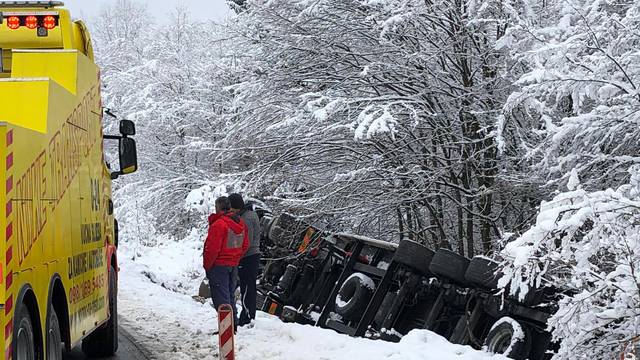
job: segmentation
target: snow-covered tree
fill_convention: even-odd
[[[235,46],[245,48],[251,58],[242,60],[249,68],[244,81],[232,86],[236,114],[231,117],[226,139],[215,147],[229,149],[219,157],[230,163],[249,164],[242,174],[250,186],[278,200],[282,205],[339,226],[389,239],[398,234],[427,243],[434,247],[452,247],[469,255],[495,250],[493,239],[499,238],[502,227],[521,228],[528,224],[536,202],[529,199],[537,196],[530,185],[536,180],[508,175],[502,170],[519,164],[518,151],[498,159],[494,128],[511,85],[508,59],[493,46],[507,28],[513,9],[497,3],[478,4],[474,1],[336,1],[255,1],[246,1],[246,11],[241,12],[231,28],[237,39]]]
[[[557,359],[596,358],[614,358],[638,334],[640,297],[640,168],[634,167],[630,170],[631,178],[629,183],[613,189],[590,192],[580,187],[575,171],[569,181],[569,191],[557,195],[553,200],[543,203],[535,225],[516,240],[508,244],[502,253],[509,261],[502,284],[509,282],[511,291],[522,296],[533,288],[550,286],[565,293],[559,303],[559,309],[548,322],[555,338],[561,344]]]
[[[210,151],[202,152],[199,140],[215,141],[225,125],[223,114],[226,104],[224,85],[228,74],[223,53],[218,40],[220,26],[191,20],[186,10],[178,8],[171,13],[170,22],[162,26],[154,25],[144,7],[126,0],[122,0],[104,10],[94,27],[98,58],[102,71],[105,106],[119,115],[136,121],[140,171],[133,176],[118,180],[119,210],[123,218],[137,218],[143,213],[160,233],[180,236],[202,219],[191,217],[183,204],[191,190],[215,181],[217,175]],[[114,122],[107,126],[107,131],[117,132]]]
[[[638,244],[639,192],[638,144],[640,115],[640,69],[637,65],[639,50],[640,7],[637,2],[615,1],[567,0],[540,4],[530,2],[526,13],[520,14],[517,25],[510,28],[498,45],[511,53],[518,66],[524,68],[524,74],[517,82],[519,89],[510,96],[500,130],[508,132],[510,146],[527,148],[527,156],[539,164],[531,170],[546,177],[549,190],[558,190],[553,200],[543,203],[535,225],[503,250],[506,276],[501,281],[513,291],[522,295],[534,287],[549,285],[565,293],[559,304],[559,310],[548,322],[561,347],[557,359],[591,358],[616,358],[625,344],[638,333],[640,290],[639,284],[640,248]]]
[[[534,129],[544,133],[546,140],[529,148],[529,155],[541,159],[539,164],[552,180],[567,179],[572,169],[576,169],[583,179],[585,187],[598,189],[608,186],[619,186],[628,180],[628,166],[638,163],[637,142],[640,132],[638,125],[640,102],[640,71],[636,65],[638,58],[640,16],[638,4],[634,2],[573,0],[569,1],[550,2],[545,6],[522,16],[518,25],[511,28],[498,44],[509,50],[520,66],[524,67],[526,73],[518,81],[519,90],[511,95],[506,107],[508,117],[504,127],[523,127],[520,119],[529,117],[539,121]],[[527,147],[533,145],[523,141],[520,146]],[[532,128],[524,128],[525,133]]]

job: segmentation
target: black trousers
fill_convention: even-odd
[[[242,309],[239,320],[239,325],[242,326],[251,322],[256,316],[256,299],[257,293],[256,286],[256,282],[259,270],[260,254],[255,254],[241,259],[238,269],[242,299]]]

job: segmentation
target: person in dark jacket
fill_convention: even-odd
[[[216,213],[209,216],[209,228],[203,251],[203,266],[210,284],[212,300],[216,310],[223,304],[229,304],[234,309],[234,326],[237,330],[238,318],[235,303],[235,295],[237,272],[237,267],[242,257],[249,247],[249,240],[247,227],[240,216],[231,211],[231,205],[228,197],[220,197],[215,201]]]
[[[256,286],[256,282],[259,270],[260,256],[260,246],[261,230],[259,218],[255,212],[247,208],[240,194],[234,193],[229,196],[232,210],[241,217],[247,227],[250,243],[249,248],[240,261],[238,269],[242,299],[242,309],[239,321],[239,326],[244,326],[250,324],[255,319],[256,313],[256,299],[257,293]]]

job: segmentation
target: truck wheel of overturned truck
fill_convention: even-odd
[[[525,360],[529,355],[532,346],[531,339],[531,335],[527,328],[511,318],[505,317],[499,320],[495,323],[485,339],[484,346],[489,353],[501,354],[516,360]]]
[[[364,313],[375,290],[375,284],[371,278],[361,273],[354,273],[342,285],[337,295],[335,305],[335,312],[347,320],[355,320],[360,318]]]
[[[260,284],[267,284],[275,286],[279,281],[279,280],[284,274],[286,270],[286,262],[282,260],[273,260],[268,262],[265,266],[261,280]]]
[[[19,311],[14,319],[15,329],[14,327],[13,342],[13,359],[28,360],[35,360],[35,346],[34,333],[31,319],[27,307],[21,304]]]
[[[498,285],[498,279],[502,276],[498,273],[499,269],[499,263],[491,259],[479,256],[475,256],[470,262],[465,274],[465,278],[468,283],[489,289],[497,289]]]
[[[465,274],[469,265],[470,261],[469,259],[450,250],[444,249],[440,249],[435,254],[429,267],[432,273],[441,277],[452,280],[458,284],[462,285],[466,284]]]
[[[408,240],[402,240],[399,244],[398,248],[394,254],[393,259],[395,262],[409,267],[423,275],[429,276],[432,275],[429,266],[435,254],[433,251],[422,245],[416,242]]]
[[[284,213],[274,218],[270,225],[268,235],[269,240],[276,245],[284,247],[288,247],[293,239],[301,232],[303,228],[300,222],[294,217],[288,214]]]
[[[48,323],[48,327],[46,336],[47,360],[62,360],[62,337],[61,333],[59,320],[55,309],[51,307]]]
[[[96,330],[82,341],[82,350],[87,357],[105,357],[114,355],[118,348],[118,330],[117,307],[117,281],[115,269],[110,266],[109,279],[109,311],[110,317],[106,324]]]

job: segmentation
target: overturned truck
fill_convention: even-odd
[[[531,292],[522,300],[508,296],[506,292],[498,288],[499,269],[496,261],[480,256],[469,259],[447,249],[432,250],[416,242],[403,240],[396,244],[355,235],[340,233],[330,233],[309,225],[287,214],[273,217],[266,213],[263,217],[263,236],[265,257],[259,285],[258,308],[279,317],[284,321],[315,325],[353,336],[397,342],[412,329],[427,329],[437,333],[453,342],[504,355],[513,359],[550,359],[555,346],[546,328],[546,320],[554,312],[558,291],[550,288],[541,288]]]

